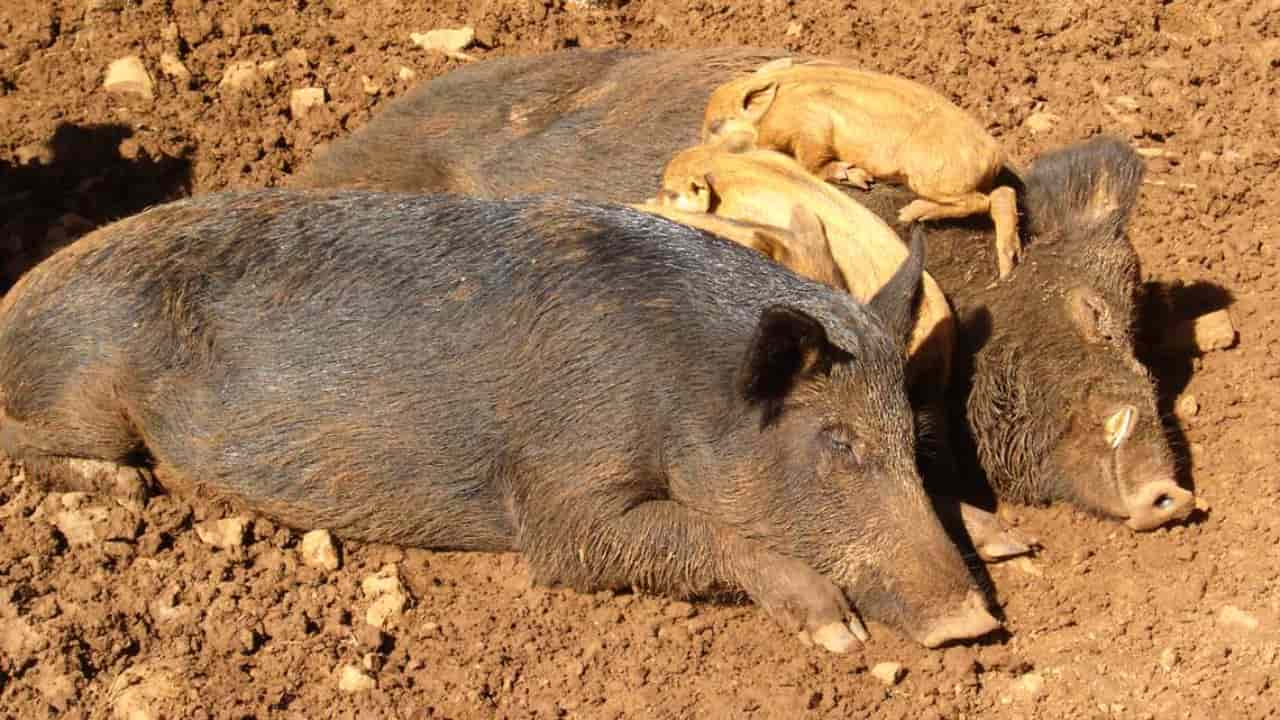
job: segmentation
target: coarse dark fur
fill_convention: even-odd
[[[846,295],[794,275],[750,250],[639,211],[543,197],[497,202],[458,197],[279,190],[208,195],[162,206],[91,233],[35,268],[0,302],[0,449],[50,477],[75,457],[127,464],[146,454],[177,483],[228,494],[295,527],[327,527],[345,537],[423,547],[522,551],[538,581],[587,589],[626,586],[682,596],[743,589],[777,617],[810,629],[847,618],[846,594],[865,613],[920,635],[962,602],[973,586],[966,567],[927,504],[913,460],[912,417],[903,388],[902,346],[924,259],[921,245],[868,309]]]
[[[1008,169],[1002,181],[1017,187],[1027,259],[1010,279],[996,284],[991,226],[980,219],[932,223],[928,267],[962,317],[962,351],[956,359],[957,386],[951,394],[956,414],[968,424],[950,423],[972,443],[972,457],[1001,498],[1023,502],[1070,501],[1094,512],[1121,518],[1130,513],[1123,500],[1145,482],[1174,477],[1173,459],[1156,413],[1153,380],[1133,355],[1137,254],[1123,232],[1142,181],[1142,160],[1122,142],[1103,138],[1058,150],[1037,160],[1022,179]],[[479,63],[423,84],[305,169],[299,182],[321,186],[387,186],[418,191],[457,189],[498,197],[535,186],[600,199],[635,202],[655,193],[662,166],[678,151],[695,143],[709,89],[786,52],[745,48],[702,50],[571,50],[548,56]],[[898,210],[915,196],[899,187],[878,184],[871,193],[849,192],[894,225]],[[1105,416],[1124,404],[1139,410],[1133,437],[1118,451],[1107,447],[1101,425]],[[513,133],[506,119],[512,107],[542,108],[536,132]],[[406,146],[415,161],[383,169]],[[615,106],[635,123],[633,127],[609,122]],[[546,98],[590,98],[591,103],[545,103]],[[421,123],[439,129],[434,135],[414,132]]]

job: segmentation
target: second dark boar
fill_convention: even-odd
[[[960,403],[970,422],[981,466],[1002,498],[1027,502],[1070,501],[1144,530],[1186,517],[1195,505],[1191,493],[1177,486],[1168,442],[1161,432],[1151,375],[1134,357],[1132,327],[1136,321],[1137,254],[1123,232],[1141,184],[1141,160],[1123,144],[1105,140],[1052,153],[1034,164],[1018,197],[1029,260],[1018,270],[1016,281],[997,283],[990,225],[940,222],[955,232],[930,249],[928,267],[955,305],[991,317],[991,333],[971,323],[972,383],[963,383]],[[334,144],[300,172],[297,184],[321,187],[362,186],[419,191],[452,190],[492,197],[545,188],[601,200],[637,202],[654,194],[666,161],[696,142],[707,97],[716,86],[790,52],[724,47],[709,50],[573,50],[542,56],[477,63],[430,82],[389,105],[364,128]],[[853,192],[891,223],[910,193],[882,185],[872,197]]]
[[[912,415],[903,387],[903,347],[924,258],[921,244],[870,306],[786,271],[757,252],[633,209],[540,198],[501,202],[447,196],[268,191],[209,195],[162,206],[91,233],[32,270],[0,303],[0,448],[46,478],[93,460],[126,464],[148,454],[174,487],[193,485],[228,494],[295,527],[327,527],[346,537],[421,547],[523,552],[536,580],[587,589],[627,586],[680,596],[743,590],[773,615],[832,651],[844,651],[863,630],[849,607],[903,629],[926,646],[981,635],[997,627],[926,498],[914,463]]]

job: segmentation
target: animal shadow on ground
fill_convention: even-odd
[[[1185,432],[1175,412],[1175,403],[1187,386],[1195,368],[1195,360],[1199,353],[1193,348],[1171,347],[1168,342],[1169,330],[1204,314],[1227,308],[1235,301],[1231,291],[1214,283],[1196,282],[1190,284],[1151,281],[1143,284],[1140,298],[1137,334],[1137,350],[1139,358],[1151,371],[1156,380],[1158,408],[1177,464],[1179,485],[1194,489],[1188,445]]]
[[[191,194],[191,162],[185,149],[181,157],[164,156],[154,157],[136,143],[126,143],[134,134],[132,129],[122,124],[84,125],[62,123],[44,145],[17,158],[0,158],[0,295],[7,291],[23,273],[63,246],[99,226],[133,214],[145,208]]]

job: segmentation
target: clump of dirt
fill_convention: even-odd
[[[474,60],[577,46],[671,47],[752,44],[861,57],[869,68],[903,74],[938,88],[980,118],[1018,160],[1100,131],[1127,136],[1149,160],[1148,181],[1131,230],[1152,292],[1144,328],[1172,434],[1184,450],[1186,473],[1210,507],[1190,524],[1141,536],[1065,508],[1015,510],[1015,521],[1047,543],[1040,556],[990,567],[1011,633],[983,644],[928,652],[877,626],[870,644],[842,658],[803,648],[750,606],[690,605],[647,596],[571,593],[530,587],[524,562],[510,555],[431,553],[348,543],[332,560],[316,561],[299,534],[259,517],[222,519],[224,508],[164,495],[140,507],[103,497],[38,492],[14,466],[0,469],[0,715],[16,717],[761,717],[946,718],[969,717],[1264,718],[1280,707],[1280,487],[1273,468],[1280,418],[1279,240],[1280,6],[1276,2],[983,3],[949,0],[940,3],[696,0],[485,2],[193,0],[8,0],[0,12],[0,291],[43,256],[100,224],[188,193],[278,184],[325,141],[351,132],[391,98],[466,61],[420,49],[410,35],[437,28],[474,27]],[[1156,352],[1170,323],[1226,307],[1240,333],[1235,347],[1199,357]],[[143,73],[103,89],[109,65],[133,56]]]

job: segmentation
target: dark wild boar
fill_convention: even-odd
[[[1012,281],[989,286],[998,273],[991,228],[975,219],[937,223],[940,228],[969,229],[968,242],[933,244],[928,264],[955,305],[991,314],[996,332],[967,341],[981,346],[961,404],[970,419],[982,467],[1007,500],[1047,502],[1065,498],[1144,530],[1187,516],[1195,498],[1175,484],[1170,452],[1154,409],[1154,388],[1148,372],[1133,358],[1135,252],[1123,231],[1140,185],[1141,164],[1129,147],[1105,140],[1056,152],[1035,165],[1020,193],[1023,244],[1030,255]],[[364,128],[334,144],[300,172],[299,185],[381,187],[415,191],[452,190],[493,197],[546,188],[599,200],[639,202],[653,195],[669,158],[698,142],[707,98],[714,88],[789,53],[781,50],[714,49],[710,50],[570,50],[548,55],[477,63],[427,83],[389,105]],[[909,192],[880,187],[897,206],[871,205],[884,217],[893,220]],[[1025,387],[1027,405],[996,404],[1014,397],[1001,388]],[[1036,458],[1020,442],[1033,440],[1046,451]],[[1057,328],[1050,343],[1036,343],[1044,328]]]
[[[635,209],[542,198],[507,201],[362,192],[308,193],[277,191],[209,195],[162,206],[89,234],[28,273],[0,303],[0,448],[48,479],[86,459],[121,465],[147,454],[171,487],[212,489],[299,528],[326,527],[345,537],[422,547],[523,552],[536,580],[587,590],[624,586],[685,597],[742,590],[782,622],[839,653],[865,632],[849,608],[898,627],[929,647],[996,629],[964,563],[931,509],[914,462],[912,415],[903,387],[903,346],[924,260],[920,238],[904,266],[869,305],[795,275],[754,251]]]

